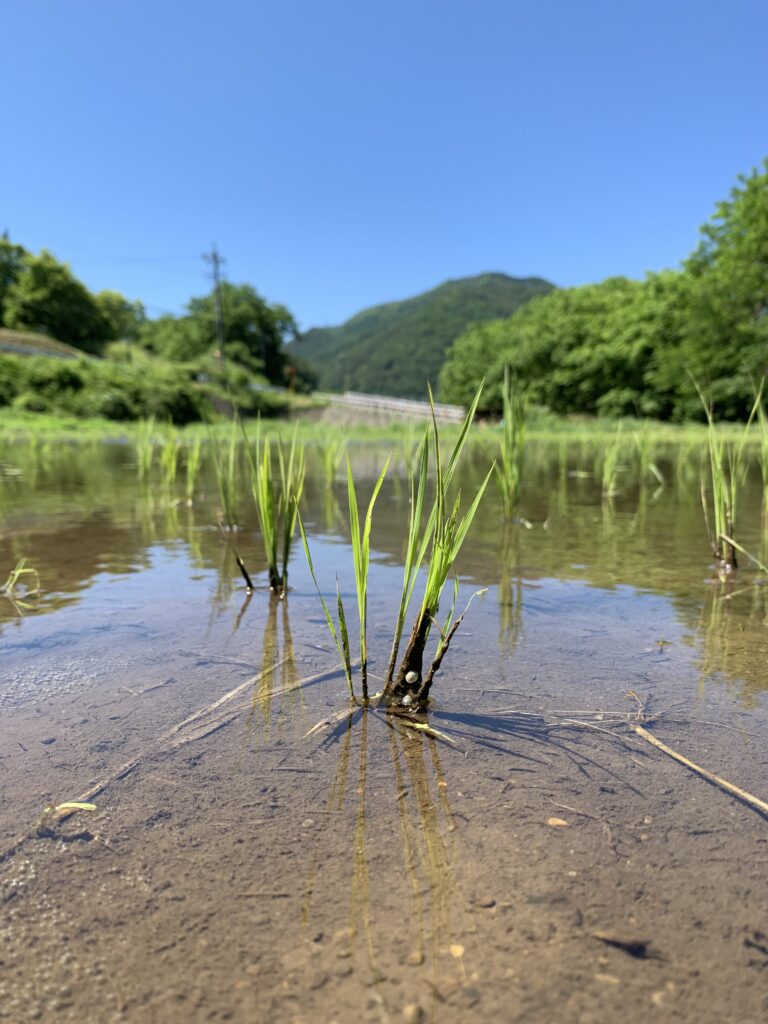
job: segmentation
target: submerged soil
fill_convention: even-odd
[[[737,595],[728,604],[729,619],[695,629],[711,598],[700,580],[701,596],[633,586],[626,580],[592,582],[570,543],[570,579],[546,575],[540,537],[516,555],[511,577],[475,602],[435,684],[430,725],[452,741],[414,730],[380,712],[350,708],[306,571],[296,559],[288,601],[279,605],[261,589],[243,609],[234,567],[212,561],[221,541],[207,529],[185,548],[158,529],[142,542],[128,530],[119,567],[104,569],[121,539],[110,534],[102,546],[90,519],[86,530],[95,569],[78,592],[3,631],[0,737],[0,1021],[155,1022],[454,1022],[476,1020],[602,1024],[664,1021],[758,1024],[768,1018],[768,820],[615,724],[610,713],[635,711],[630,689],[646,699],[654,733],[672,747],[765,800],[768,793],[767,718],[757,670],[746,678],[737,669],[765,641]],[[382,543],[371,572],[372,672],[382,671],[401,569]],[[319,574],[328,584],[336,570],[351,606],[347,548],[332,530],[315,527],[313,550]],[[101,784],[92,799],[98,810],[35,827],[45,804],[83,797]],[[463,592],[492,581],[497,565],[483,569],[487,531],[478,542]]]

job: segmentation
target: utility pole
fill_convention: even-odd
[[[220,255],[215,243],[212,244],[210,253],[203,254],[203,258],[212,268],[211,274],[214,284],[214,296],[215,326],[218,358],[220,366],[225,370],[226,366],[224,328],[222,307],[220,267],[224,261]]]

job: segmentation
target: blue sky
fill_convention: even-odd
[[[541,275],[564,287],[676,265],[695,246],[699,228],[737,179],[768,156],[768,4],[763,0],[648,0],[643,4],[609,0],[493,0],[283,0],[267,4],[256,0],[2,0],[4,106],[0,168],[0,228],[33,251],[47,246],[93,289],[112,288],[145,302],[151,315],[180,309],[188,298],[209,288],[201,255],[215,239],[225,258],[228,279],[251,282],[268,300],[286,303],[304,327],[340,322],[366,306],[415,294],[445,280],[496,269],[516,276]]]

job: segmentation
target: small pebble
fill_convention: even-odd
[[[403,1009],[402,1014],[405,1024],[420,1024],[427,1018],[423,1009],[417,1002],[412,1004],[406,1004]]]

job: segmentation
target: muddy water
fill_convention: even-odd
[[[580,1021],[764,1021],[768,1015],[768,821],[631,734],[620,718],[646,702],[656,737],[756,796],[768,799],[766,590],[745,567],[728,584],[713,583],[698,490],[698,453],[667,450],[656,457],[665,485],[625,469],[616,497],[603,499],[593,451],[542,445],[531,450],[518,523],[503,525],[497,495],[490,490],[461,559],[461,602],[482,587],[436,681],[430,736],[377,712],[351,708],[301,551],[291,562],[289,599],[279,604],[268,595],[252,507],[243,493],[234,543],[258,584],[248,600],[230,547],[216,527],[216,486],[205,468],[187,505],[183,481],[138,483],[133,452],[121,445],[5,450],[0,454],[0,566],[25,558],[41,572],[41,594],[0,598],[0,841],[3,853],[0,934],[0,1021]],[[407,490],[395,475],[378,499],[370,585],[369,638],[374,685],[385,669],[399,591]],[[351,616],[355,598],[342,488],[310,478],[304,511],[319,579],[329,595],[337,577]],[[759,485],[750,478],[740,517],[742,544],[764,559]],[[37,826],[45,805],[90,795],[97,810]],[[372,485],[380,453],[353,450],[363,499]],[[479,480],[487,463],[479,449],[462,485]]]

